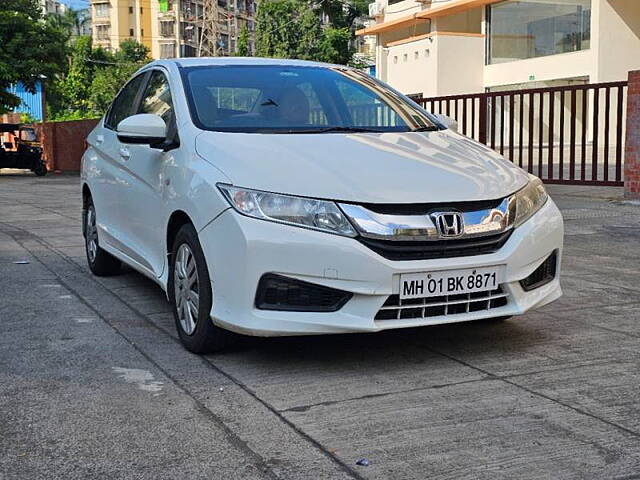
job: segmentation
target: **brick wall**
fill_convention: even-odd
[[[57,170],[67,172],[77,172],[80,170],[81,158],[84,151],[84,142],[86,137],[99,121],[98,119],[92,119],[90,120],[84,120],[61,122],[48,122],[35,124],[41,142],[43,146],[43,156],[50,170]]]
[[[640,71],[634,71],[629,73],[629,79],[627,109],[627,123],[625,163],[624,181],[625,187],[625,198],[640,199]]]

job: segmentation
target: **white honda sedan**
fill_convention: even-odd
[[[186,349],[200,353],[218,350],[236,333],[269,336],[363,332],[513,316],[552,302],[561,296],[559,280],[564,220],[540,181],[486,147],[456,132],[452,120],[430,114],[385,84],[357,70],[341,66],[275,59],[205,58],[154,61],[136,73],[116,97],[108,112],[88,137],[82,168],[83,217],[88,265],[95,275],[115,274],[123,262],[158,283],[171,301],[178,333]]]

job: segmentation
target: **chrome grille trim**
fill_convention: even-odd
[[[447,210],[446,204],[433,205],[422,214],[402,214],[380,213],[361,205],[340,203],[339,206],[356,228],[362,237],[377,240],[404,241],[434,241],[446,239],[439,234],[431,214]],[[462,210],[455,208],[447,209],[451,211],[459,212],[463,215],[464,230],[463,234],[450,239],[452,241],[498,234],[512,229],[512,222],[515,217],[515,204],[514,197],[510,196],[500,201],[498,205],[493,208],[485,208],[473,210]]]

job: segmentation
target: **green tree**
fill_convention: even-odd
[[[300,34],[297,20],[300,2],[295,0],[263,0],[258,9],[256,19],[256,55],[263,57],[288,58],[297,58],[297,44]]]
[[[62,16],[65,18],[65,22],[68,26],[69,24],[71,36],[80,36],[82,29],[89,19],[85,15],[82,11],[68,7]]]
[[[109,55],[107,51],[95,49],[93,59],[96,63],[95,73],[92,80],[88,102],[90,110],[96,116],[102,115],[107,109],[118,92],[137,70],[149,61],[149,48],[133,40],[125,40],[120,45],[120,49],[114,54],[111,63],[106,59],[97,60],[99,55]]]
[[[149,55],[149,48],[133,39],[128,39],[121,42],[119,48],[114,57],[117,62],[146,63],[150,60]]]
[[[320,42],[316,59],[320,61],[345,65],[350,63],[353,56],[353,53],[349,45],[351,37],[351,33],[348,28],[336,28],[330,27],[323,30],[323,35]]]
[[[354,7],[344,8],[343,2],[336,0],[325,0],[316,5],[303,0],[262,0],[256,20],[256,55],[261,56],[283,58],[296,58],[321,61],[332,63],[348,64],[354,55],[350,45],[353,34],[350,22],[349,12],[356,11]],[[328,24],[322,25],[322,15],[329,19]]]
[[[309,7],[301,11],[297,22],[297,29],[299,32],[299,38],[296,44],[296,51],[295,58],[307,60],[319,60],[319,47],[323,37],[323,32],[319,17],[320,13],[317,9]]]
[[[79,36],[83,26],[87,23],[88,19],[84,15],[82,11],[71,8],[67,8],[63,14],[51,13],[46,16],[47,23],[56,28],[67,32],[68,38]]]
[[[34,92],[36,83],[43,76],[50,80],[54,79],[57,74],[64,71],[66,62],[66,47],[67,37],[64,31],[43,21],[41,10],[37,0],[1,0],[0,5],[0,113],[5,113],[20,105],[20,99],[14,95],[8,92],[9,86],[21,81],[29,91]]]
[[[245,57],[250,55],[249,46],[249,30],[245,24],[241,29],[239,35],[238,35],[236,56],[240,56]]]
[[[88,100],[94,68],[91,62],[92,50],[92,44],[91,37],[84,36],[77,38],[73,46],[69,69],[67,74],[60,84],[60,91],[65,103],[65,110],[83,113],[87,112],[89,107]]]
[[[113,54],[100,47],[93,49],[90,37],[78,37],[74,43],[68,72],[66,76],[60,78],[50,91],[49,100],[49,108],[51,116],[54,120],[66,120],[98,117],[104,113],[124,83],[142,66],[150,60],[148,48],[134,40],[126,40],[121,43],[118,51]]]

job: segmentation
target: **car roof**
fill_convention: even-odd
[[[2,123],[0,123],[0,133],[7,133],[14,132],[18,130],[19,130],[22,125],[23,124]]]
[[[301,60],[282,59],[251,57],[190,57],[188,58],[182,58],[159,60],[154,61],[147,65],[147,67],[155,65],[163,65],[167,66],[171,64],[181,67],[216,66],[237,66],[241,65],[246,66],[262,66],[266,65],[289,66],[306,66],[330,68],[331,67],[340,67],[345,68],[345,65],[334,65],[326,63]]]

